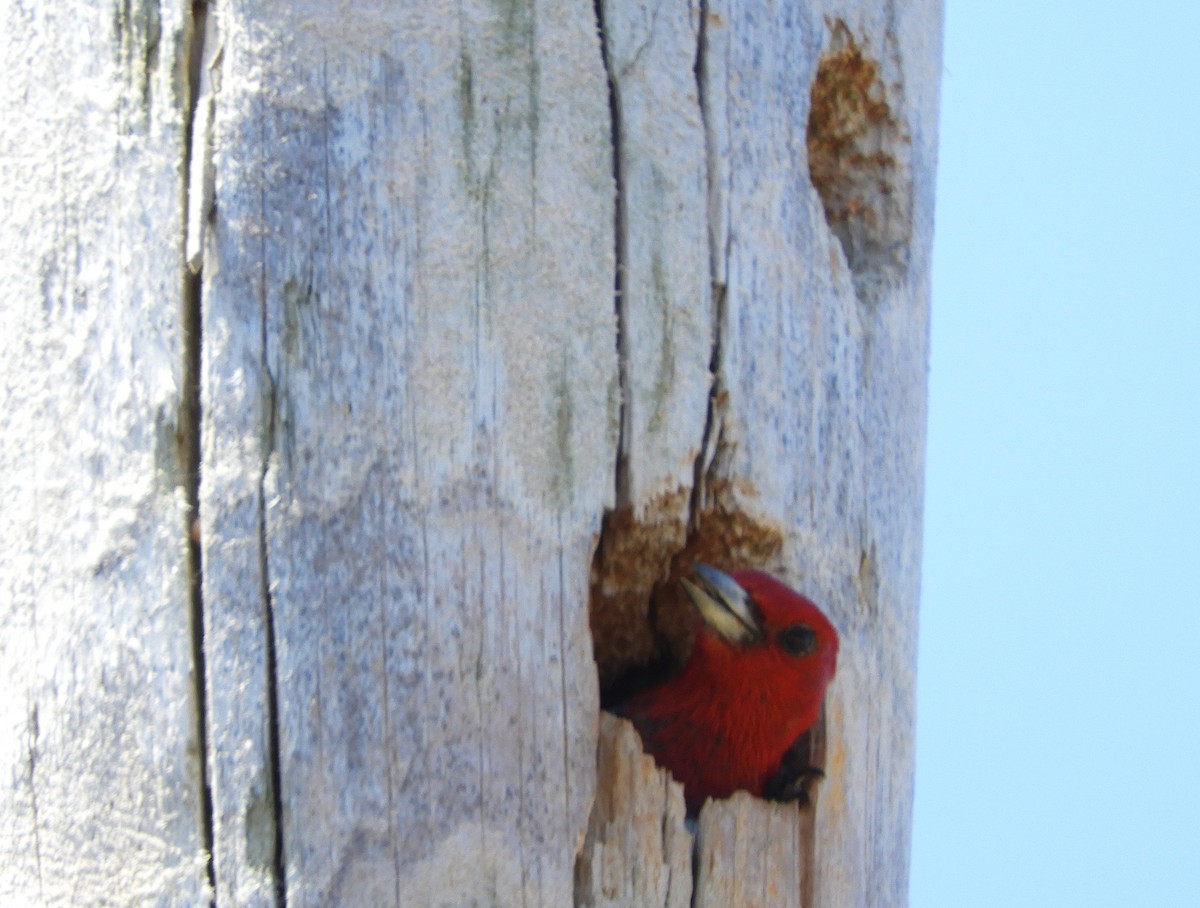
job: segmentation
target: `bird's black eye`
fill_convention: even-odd
[[[797,624],[788,627],[780,632],[777,639],[782,649],[790,655],[796,657],[801,657],[809,655],[817,648],[817,636],[811,628],[803,624]]]

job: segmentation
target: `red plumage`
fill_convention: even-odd
[[[697,812],[707,798],[723,798],[742,788],[757,796],[803,797],[803,787],[778,778],[781,771],[811,775],[820,771],[793,767],[783,757],[794,742],[820,719],[825,691],[836,670],[838,638],[835,628],[816,605],[766,573],[747,569],[728,575],[705,565],[694,565],[698,585],[683,581],[703,620],[697,631],[693,651],[685,667],[668,681],[634,696],[618,712],[631,720],[640,733],[645,749],[683,785],[690,814]]]

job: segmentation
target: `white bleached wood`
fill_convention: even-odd
[[[596,682],[586,622],[588,568],[601,513],[611,500],[618,408],[613,297],[613,189],[607,89],[590,5],[356,4],[352,12],[322,4],[268,3],[216,11],[225,44],[214,128],[216,214],[205,255],[204,474],[202,479],[218,893],[236,900],[270,902],[274,856],[270,784],[268,614],[274,623],[285,882],[288,905],[561,905],[570,903],[574,860],[586,827],[595,776]]]
[[[203,904],[207,899],[187,578],[183,477],[176,437],[182,398],[182,251],[185,82],[179,66],[186,53],[186,5],[127,4],[3,4],[0,18],[0,314],[0,440],[0,772],[0,905],[77,904],[140,905]]]
[[[599,732],[597,798],[589,823],[588,835],[576,869],[575,904],[583,908],[618,908],[624,906],[687,908],[691,905],[693,837],[684,824],[686,810],[681,786],[643,752],[641,742],[631,723],[606,713],[601,716]]]

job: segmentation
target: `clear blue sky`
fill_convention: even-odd
[[[911,902],[913,908],[1200,906],[1200,3],[949,2],[946,21],[935,254],[926,519],[919,671],[918,761]]]

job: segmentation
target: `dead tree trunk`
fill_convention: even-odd
[[[265,905],[900,905],[906,900],[940,3],[572,3],[151,3],[4,8],[1,181],[4,360],[0,669],[6,692],[0,748],[11,782],[0,795],[0,902]],[[843,634],[841,667],[827,705],[824,782],[813,810],[737,797],[702,811],[695,850],[678,791],[640,752],[629,727],[598,712],[599,685],[653,656],[673,621],[668,582],[690,558],[770,568],[823,604]]]

